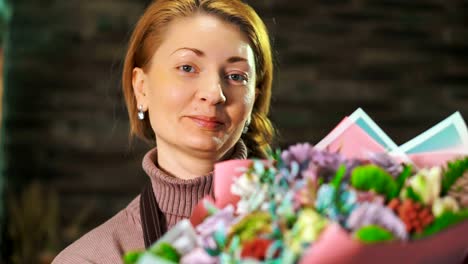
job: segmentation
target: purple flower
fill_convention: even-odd
[[[301,143],[291,146],[286,150],[282,152],[281,156],[284,162],[289,165],[290,164],[294,161],[298,163],[298,164],[302,164],[310,160],[311,154],[313,151],[313,146],[308,143],[299,144]]]
[[[229,205],[206,219],[200,224],[195,228],[199,234],[200,243],[204,248],[215,249],[216,247],[216,243],[213,238],[213,234],[220,229],[224,228],[226,230],[235,220],[234,211],[234,207],[231,205]]]
[[[346,157],[340,153],[330,152],[328,151],[314,150],[311,157],[311,161],[318,167],[319,175],[324,178],[327,183],[331,178],[335,176],[336,172],[341,165],[344,165],[346,168],[346,173],[345,178],[349,177],[352,170],[356,167],[362,164],[362,162],[358,160],[354,159],[346,159]]]
[[[401,174],[403,170],[403,166],[398,162],[394,160],[391,156],[386,153],[382,152],[383,153],[370,153],[369,156],[369,160],[376,165],[384,169],[385,170],[395,178],[396,178]]]
[[[340,165],[346,165],[346,173],[345,177],[348,178],[352,170],[357,166],[362,165],[363,162],[355,159],[347,159],[345,156],[338,152],[331,152],[327,150],[320,150],[313,148],[313,146],[307,143],[302,144],[297,144],[282,152],[282,158],[287,168],[289,168],[292,172],[295,166],[299,165],[299,174],[303,177],[313,176],[314,177],[319,176],[323,177],[326,182],[334,176]]]
[[[398,216],[396,216],[392,210],[388,208],[383,205],[376,203],[366,203],[368,202],[362,204],[356,209],[352,212],[348,219],[346,223],[347,227],[354,231],[358,230],[362,227],[370,225],[376,225],[386,229],[391,232],[397,237],[402,240],[408,240],[408,234],[405,225]]]

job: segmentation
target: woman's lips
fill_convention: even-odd
[[[203,128],[211,130],[218,130],[223,124],[223,122],[219,121],[214,117],[196,116],[189,116],[189,117],[194,123]]]

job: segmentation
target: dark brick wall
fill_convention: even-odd
[[[402,0],[378,1],[326,1],[275,1],[271,8],[263,12],[263,16],[272,24],[279,61],[278,79],[275,89],[275,101],[273,109],[273,119],[283,133],[283,143],[292,143],[299,140],[317,142],[346,114],[361,106],[399,143],[405,142],[456,110],[468,117],[468,1],[406,1]]]
[[[279,143],[283,146],[299,141],[316,142],[325,136],[343,117],[362,106],[398,143],[402,143],[428,128],[456,110],[468,118],[468,0],[320,0],[282,0],[252,1],[252,4],[265,20],[271,32],[278,67],[274,90],[272,118],[282,134]],[[119,84],[121,65],[131,28],[149,1],[121,0],[72,0],[64,1],[42,0],[15,0],[10,33],[6,40],[5,100],[6,160],[5,174],[11,186],[22,185],[37,177],[60,193],[62,222],[67,223],[83,208],[91,206],[92,217],[85,222],[85,230],[97,225],[115,213],[135,196],[146,179],[140,167],[142,155],[150,147],[137,140],[132,149],[127,142],[128,123]]]

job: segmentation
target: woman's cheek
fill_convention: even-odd
[[[255,94],[254,89],[250,89],[249,92],[247,92],[244,96],[244,104],[247,106],[253,106],[255,99]]]

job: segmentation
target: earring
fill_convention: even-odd
[[[246,121],[245,125],[242,132],[244,134],[246,134],[248,131],[250,123],[249,119],[248,121]]]
[[[139,105],[138,110],[139,110],[138,113],[138,118],[139,120],[143,120],[145,117],[145,115],[143,111],[143,105]]]

